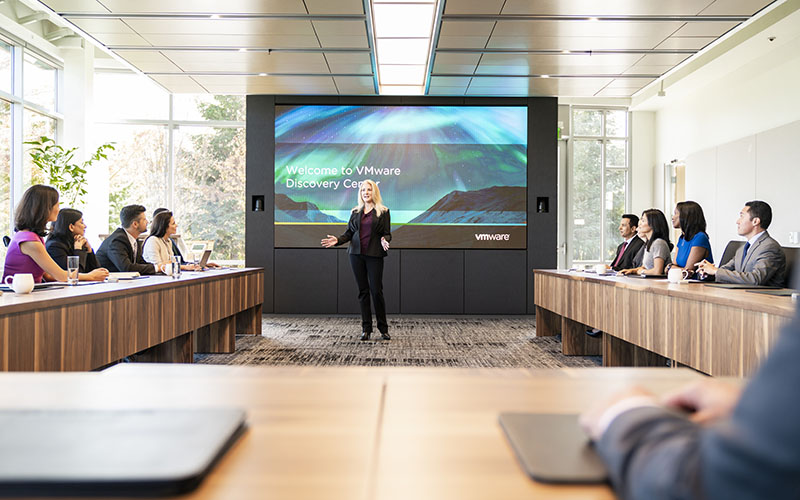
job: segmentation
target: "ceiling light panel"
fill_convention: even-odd
[[[387,65],[381,64],[379,67],[380,81],[381,85],[424,85],[426,65]]]
[[[379,38],[377,41],[377,49],[380,56],[380,62],[383,64],[426,64],[428,58],[429,46],[430,42],[428,38],[412,39],[383,39]]]
[[[373,4],[375,38],[418,37],[430,37],[434,18],[434,3],[429,4]]]

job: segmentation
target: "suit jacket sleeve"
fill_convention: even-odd
[[[100,267],[99,263],[94,252],[89,252],[85,252],[85,262],[82,258],[81,265],[81,272],[87,273],[92,271]]]
[[[794,397],[794,388],[800,384],[800,317],[797,313],[792,323],[787,326],[759,371],[745,390],[731,417],[725,421],[710,427],[698,426],[665,410],[654,408],[639,408],[624,413],[615,419],[597,444],[597,449],[607,466],[612,484],[622,498],[673,499],[718,498],[722,499],[795,498],[800,490],[800,407],[800,398]]]
[[[361,216],[359,211],[352,212],[345,232],[337,238],[337,246],[349,242],[353,237],[353,236],[357,231],[356,221],[356,217]]]
[[[138,272],[143,275],[155,274],[155,269],[153,265],[142,260],[141,251],[137,252],[137,258],[135,262],[131,260],[130,255],[131,249],[126,237],[123,234],[122,237],[115,237],[109,244],[107,255],[108,259],[112,262],[117,269],[123,272]]]
[[[392,237],[391,232],[390,212],[388,208],[381,217],[382,221],[381,226],[381,232],[380,236],[384,238],[388,242],[390,242]]]
[[[750,250],[753,254],[747,264],[748,271],[738,270],[724,266],[717,271],[715,281],[722,283],[730,283],[754,285],[770,285],[783,286],[783,277],[785,265],[785,257],[779,244],[765,235],[765,241],[761,241],[757,248]],[[733,261],[740,259],[740,249]]]

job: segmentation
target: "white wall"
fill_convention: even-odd
[[[656,168],[655,153],[655,123],[656,113],[643,111],[631,113],[631,154],[630,169],[631,181],[630,185],[631,197],[630,210],[637,215],[645,210],[659,205],[655,205],[655,181],[658,177]]]
[[[744,203],[752,199],[764,199],[773,207],[774,219],[770,232],[782,245],[789,246],[789,231],[799,231],[797,191],[800,186],[800,51],[800,11],[792,14],[667,89],[667,96],[651,98],[636,109],[655,109],[655,152],[653,163],[657,166],[675,159],[686,160],[687,198],[696,200],[704,207],[715,256],[719,258],[726,242],[736,237],[735,221]],[[657,172],[652,182],[657,192],[661,174]],[[777,36],[774,42],[769,41],[768,36]],[[634,134],[634,144],[640,139]]]

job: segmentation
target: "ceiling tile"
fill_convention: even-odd
[[[773,2],[773,0],[716,0],[700,13],[704,15],[752,15]]]
[[[93,34],[93,37],[107,47],[122,46],[136,46],[147,47],[151,45],[143,38],[137,34],[134,33],[130,34]]]
[[[270,54],[263,52],[212,52],[190,51],[164,51],[164,55],[168,57],[184,71],[189,72],[200,72],[271,73],[330,74],[322,53],[300,53],[278,52]]]
[[[472,74],[475,70],[480,59],[480,54],[474,54],[440,53],[435,55],[433,69],[433,73],[449,73]]]
[[[446,0],[444,15],[469,14],[480,14],[497,15],[501,13],[501,8],[506,0]]]
[[[662,40],[680,28],[685,23],[672,21],[635,22],[623,21],[498,21],[496,27],[492,33],[492,37],[497,36],[576,36],[593,38],[594,37],[647,37],[660,36]]]
[[[673,36],[682,37],[717,37],[721,36],[731,29],[741,23],[735,22],[693,22],[687,23],[673,34]]]
[[[340,95],[375,95],[374,80],[370,77],[333,77]]]
[[[643,66],[653,66],[666,65],[675,66],[691,56],[687,54],[649,54],[642,57],[636,64]]]
[[[370,54],[366,53],[325,53],[325,58],[332,73],[337,73],[341,74],[345,73],[356,74],[373,74]]]
[[[46,0],[42,2],[55,12],[93,13],[108,13],[109,11],[99,2],[95,0]]]
[[[428,91],[428,95],[453,96],[461,96],[465,95],[467,86],[459,87],[435,87],[431,86]]]
[[[532,95],[527,87],[522,87],[518,88],[514,87],[474,87],[470,86],[464,95],[475,96],[502,96],[511,97]]]
[[[667,50],[672,49],[690,49],[699,50],[715,40],[713,37],[669,37],[656,47],[658,49],[663,49]]]
[[[675,66],[671,65],[646,65],[636,64],[622,73],[628,75],[662,75],[670,70]]]
[[[147,34],[142,36],[153,46],[160,47],[204,47],[269,48],[320,48],[317,37],[312,34],[308,35],[298,35],[240,34],[201,34]]]
[[[352,47],[365,48],[369,47],[367,36],[366,23],[363,21],[313,21],[313,26],[321,44],[324,47]]]
[[[487,87],[528,89],[533,78],[513,77],[514,78],[498,77],[476,77],[471,78],[470,88],[475,87]]]
[[[572,0],[568,1],[558,0],[506,0],[502,13],[508,15],[512,14],[525,15],[598,15],[695,15],[714,0],[606,0],[602,1],[592,0]]]
[[[157,12],[180,13],[235,13],[284,14],[305,14],[306,12],[303,0],[226,0],[222,2],[216,0],[102,0],[103,4],[114,13],[138,13]]]
[[[206,90],[190,77],[181,75],[166,75],[164,76],[151,76],[151,78],[172,93],[190,93],[195,94],[202,93],[206,93]]]
[[[364,15],[363,0],[338,0],[334,1],[328,0],[304,0],[310,14],[323,15],[333,14],[344,15]]]
[[[468,76],[464,77],[444,77],[432,76],[430,82],[430,87],[464,87],[468,86],[472,78]]]
[[[570,96],[578,97],[585,96],[592,96],[609,84],[612,80],[601,78],[573,78],[567,79],[551,78],[549,79],[534,79],[533,86],[533,94],[538,95],[547,95]]]
[[[320,35],[319,38],[320,43],[323,48],[369,48],[369,43],[365,32],[364,34],[350,36],[338,35]]]
[[[441,24],[440,36],[444,36],[448,37],[455,36],[461,37],[466,36],[476,37],[489,36],[492,32],[495,23],[492,21],[456,21],[444,20]]]
[[[211,93],[235,93],[258,94],[296,94],[300,95],[327,94],[337,94],[332,77],[274,77],[268,76],[264,77],[252,76],[227,76],[197,76],[193,78]]]
[[[168,59],[158,52],[145,50],[137,51],[125,51],[117,54],[143,72],[179,72],[182,70],[174,64]]]
[[[656,80],[655,79],[635,78],[617,78],[612,81],[606,88],[622,88],[629,89],[634,88],[638,89],[643,87]]]
[[[488,44],[489,48],[523,49],[536,50],[633,50],[652,49],[666,38],[662,34],[650,34],[652,35],[625,37],[613,37],[553,36],[524,36],[520,35],[510,36],[493,36]]]
[[[634,54],[563,55],[522,55],[484,54],[476,73],[483,74],[509,74],[524,75],[531,74],[564,75],[620,74],[640,59],[642,55]]]
[[[71,22],[88,33],[95,34],[125,34],[136,33],[129,26],[119,19],[73,19]]]
[[[150,34],[201,34],[260,35],[266,33],[274,35],[300,35],[313,36],[314,32],[310,21],[306,20],[249,19],[220,19],[216,20],[208,19],[175,20],[159,19],[126,19],[126,23],[137,32],[143,35]]]
[[[485,47],[489,36],[477,36],[473,37],[465,36],[453,36],[451,37],[439,36],[437,48],[468,49],[481,49]]]

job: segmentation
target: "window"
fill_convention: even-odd
[[[213,261],[235,264],[244,264],[245,174],[245,96],[183,95],[170,95],[145,77],[131,73],[99,73],[95,74],[95,103],[99,122],[94,133],[94,141],[97,145],[114,141],[116,149],[108,157],[108,232],[119,226],[119,212],[124,205],[136,203],[147,207],[149,219],[155,208],[164,207],[173,210],[179,232],[185,242],[213,241]],[[129,89],[132,96],[129,100],[120,98],[120,89]],[[94,201],[99,207],[103,200],[98,199]],[[137,89],[145,89],[137,95]]]
[[[24,92],[24,99],[29,102],[37,105],[47,110],[54,111],[56,108],[56,99],[57,69],[51,65],[37,58],[26,52],[24,56],[23,84]]]
[[[574,108],[572,115],[572,154],[569,180],[570,190],[569,218],[568,225],[571,229],[571,262],[608,262],[614,257],[619,240],[617,230],[621,216],[627,211],[628,199],[628,114],[627,110]]]
[[[23,122],[24,126],[24,141],[29,141],[37,139],[43,136],[55,138],[57,125],[56,120],[40,113],[27,109],[24,110]],[[34,184],[48,183],[45,175],[31,160],[30,156],[26,153],[23,157],[23,185],[25,189]]]
[[[0,40],[0,91],[10,94],[12,93],[12,46]]]
[[[0,237],[6,235],[10,236],[13,225],[10,218],[11,212],[10,208],[11,200],[11,141],[12,137],[11,120],[11,103],[4,100],[0,100],[0,204],[3,208],[0,212]],[[5,245],[0,245],[0,258],[4,259],[6,251]]]

